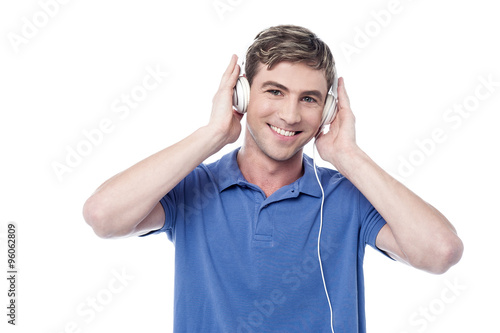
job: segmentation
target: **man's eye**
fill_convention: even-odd
[[[277,96],[281,95],[281,92],[278,90],[268,90],[269,93],[275,96]]]
[[[317,101],[313,98],[311,97],[304,97],[303,100],[308,103],[313,103]]]

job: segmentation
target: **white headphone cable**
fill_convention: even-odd
[[[323,224],[323,215],[324,197],[325,199],[324,191],[318,176],[316,162],[316,144],[314,141],[313,148],[313,165],[315,173],[316,178],[322,194],[321,202],[320,219],[320,224],[318,236],[317,250],[320,269],[324,288],[325,292],[328,302],[330,313],[330,322],[331,332],[334,333],[333,324],[333,315],[332,304],[328,292],[325,279],[322,263],[320,249],[320,243]]]

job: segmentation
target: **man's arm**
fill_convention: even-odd
[[[219,89],[213,99],[213,105],[209,123],[179,142],[143,160],[108,180],[98,188],[86,202],[83,209],[83,214],[86,221],[94,230],[97,235],[103,238],[119,237],[143,234],[162,227],[165,219],[164,211],[159,202],[162,197],[172,189],[195,168],[207,158],[218,151],[227,144],[236,141],[241,131],[241,122],[242,115],[232,109],[232,92],[239,74],[239,67],[237,63],[237,57],[233,56],[230,63],[222,77]]]
[[[376,242],[377,247],[386,252],[393,258],[420,269],[437,274],[443,273],[460,260],[463,250],[463,245],[453,226],[442,214],[384,171],[365,154],[357,145],[355,141],[355,119],[351,110],[343,79],[340,77],[338,86],[339,100],[339,109],[336,119],[331,125],[329,132],[320,136],[317,141],[318,151],[323,159],[333,164],[337,170],[352,182],[377,210],[387,223],[378,234]]]

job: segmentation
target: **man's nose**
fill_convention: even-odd
[[[288,124],[294,124],[300,122],[301,118],[299,105],[296,101],[289,99],[285,102],[284,102],[279,112],[279,116],[282,120]]]

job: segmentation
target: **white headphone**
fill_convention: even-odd
[[[244,114],[247,110],[250,99],[250,86],[248,81],[246,77],[240,76],[233,90],[233,96],[232,101],[235,108],[239,113]],[[333,84],[328,93],[324,107],[321,123],[321,127],[331,123],[335,116],[337,111],[338,97],[337,95],[338,79],[335,67],[333,69],[334,73],[334,77]]]

